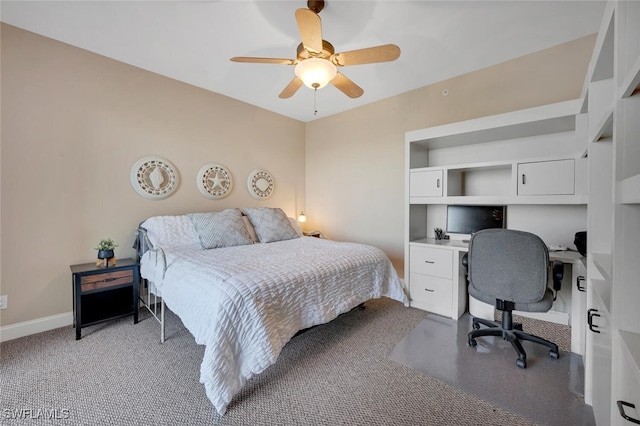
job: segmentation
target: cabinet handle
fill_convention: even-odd
[[[618,409],[621,416],[625,419],[635,424],[640,424],[640,420],[631,417],[627,415],[624,411],[624,406],[630,407],[635,409],[635,405],[631,403],[625,402],[627,401],[618,400],[617,403]]]
[[[440,188],[440,179],[437,179],[437,188]]]
[[[430,292],[434,292],[434,290],[432,289],[425,288],[425,291]]]
[[[431,264],[435,264],[435,261],[433,261],[425,260],[425,263]]]
[[[584,292],[586,291],[586,287],[582,286],[581,283],[585,281],[585,277],[583,276],[578,276],[576,280],[577,289],[582,292]]]
[[[525,185],[526,183],[526,181],[525,174],[522,174],[522,184]]]
[[[601,315],[594,312],[598,312],[598,310],[596,309],[590,309],[587,311],[588,319],[587,317],[588,326],[591,331],[595,333],[602,333],[598,330],[595,330],[599,327],[597,325],[593,324],[593,317],[600,317]]]

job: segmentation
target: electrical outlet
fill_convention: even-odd
[[[8,295],[4,295],[0,296],[0,309],[6,309],[8,306]]]

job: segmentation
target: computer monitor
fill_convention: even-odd
[[[447,221],[446,232],[449,234],[461,234],[464,236],[469,236],[478,231],[489,228],[505,228],[506,222],[506,206],[467,205],[447,205]]]

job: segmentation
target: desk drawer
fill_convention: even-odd
[[[414,300],[430,306],[432,311],[449,316],[452,306],[452,280],[449,280],[431,276],[415,273],[410,273],[410,297],[412,301]]]
[[[446,249],[439,249],[430,247],[410,246],[410,271],[442,278],[452,279],[453,259],[453,251]]]
[[[112,287],[133,282],[133,271],[130,269],[89,275],[85,275],[81,277],[81,290],[82,292],[98,289]]]

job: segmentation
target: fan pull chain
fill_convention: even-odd
[[[318,87],[314,88],[314,116],[317,115],[317,88]]]

